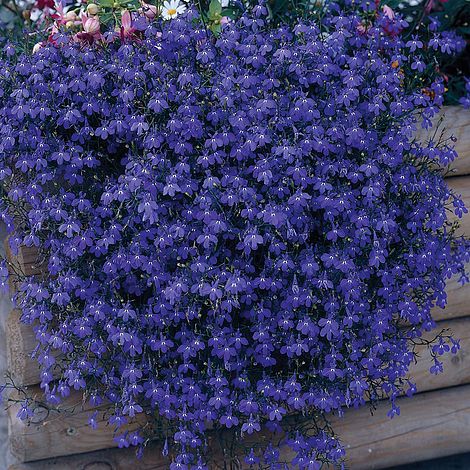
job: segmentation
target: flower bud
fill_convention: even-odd
[[[97,4],[91,3],[92,4],[88,4],[87,9],[86,9],[89,14],[93,15],[97,15],[99,11],[99,7]]]
[[[154,19],[157,14],[157,7],[154,5],[149,4],[142,2],[140,11],[150,20]]]
[[[100,31],[100,24],[98,19],[94,18],[88,18],[85,22],[84,26],[83,28],[85,32],[91,35],[95,35],[99,33]]]
[[[73,22],[77,20],[77,15],[74,11],[70,11],[65,14],[64,19],[68,22]]]
[[[72,21],[67,21],[65,25],[67,29],[73,28],[73,27],[75,23]]]

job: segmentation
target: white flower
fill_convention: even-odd
[[[174,18],[179,14],[184,13],[186,9],[186,6],[185,6],[179,2],[179,0],[169,0],[165,1],[162,10],[162,15],[164,19],[169,19]]]
[[[31,11],[31,15],[30,18],[32,22],[36,22],[42,15],[42,10],[35,8],[34,7]]]
[[[33,54],[38,52],[43,46],[43,43],[41,42],[39,42],[35,44],[33,48]]]

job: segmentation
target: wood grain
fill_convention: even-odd
[[[419,356],[416,364],[412,366],[410,373],[410,377],[416,382],[419,392],[429,391],[464,384],[470,384],[470,317],[459,319],[439,322],[436,329],[431,332],[423,336],[431,341],[439,331],[445,329],[449,330],[455,338],[460,340],[461,349],[456,355],[446,354],[440,358],[444,365],[444,373],[437,375],[431,374],[429,370],[433,362],[426,347],[419,347],[417,351]]]
[[[468,210],[470,211],[470,176],[462,176],[449,178],[447,180],[449,186],[456,194],[460,195]],[[464,235],[470,238],[470,212],[465,214],[460,219],[453,215],[452,215],[451,219],[459,221],[460,227],[458,233],[460,235]]]
[[[465,175],[470,174],[470,110],[466,110],[459,106],[449,106],[444,108],[433,121],[435,125],[428,131],[421,129],[417,132],[417,138],[424,142],[430,139],[437,140],[441,134],[444,139],[450,138],[452,135],[458,139],[455,144],[455,148],[459,156],[451,165],[451,175]],[[436,131],[436,126],[442,117],[442,121]]]
[[[147,448],[142,459],[137,461],[134,450],[130,449],[111,449],[102,451],[98,451],[80,455],[74,455],[55,459],[51,459],[35,462],[18,464],[10,466],[9,470],[127,470],[131,469],[146,470],[168,470],[168,461],[163,458],[161,446],[156,443],[151,443]]]
[[[376,470],[392,466],[440,457],[468,451],[470,446],[470,385],[457,387],[420,394],[411,399],[398,399],[401,415],[391,420],[386,415],[390,405],[382,402],[371,416],[369,408],[346,411],[344,418],[334,418],[333,424],[347,450],[347,468],[351,470]],[[36,462],[13,465],[9,470],[126,470],[132,468],[143,470],[160,470],[169,468],[168,461],[163,458],[160,445],[152,442],[140,461],[135,460],[133,453],[130,449],[111,449],[103,451]],[[281,456],[287,460],[292,459],[292,454],[283,450]],[[264,438],[258,435],[258,440]]]
[[[458,276],[455,276],[446,283],[446,290],[448,297],[448,301],[446,307],[443,309],[436,307],[432,310],[432,316],[437,321],[454,319],[462,317],[470,316],[470,283],[463,285],[458,281]],[[470,271],[470,266],[467,267]]]
[[[39,365],[36,359],[31,357],[31,354],[36,347],[37,343],[33,329],[31,325],[25,324],[20,321],[21,313],[20,309],[13,309],[8,316],[6,323],[7,359],[8,371],[14,383],[19,386],[26,386],[36,384],[40,382],[40,370]]]
[[[398,399],[401,415],[391,420],[386,414],[390,406],[382,402],[372,417],[366,408],[346,412],[345,419],[336,419],[333,425],[346,445],[350,470],[374,470],[470,451],[470,386],[466,385],[458,387],[421,394],[411,399]]]
[[[40,404],[43,397],[42,390],[38,387],[32,387],[27,391],[30,397],[37,397],[38,403],[32,423],[23,422],[16,417],[21,403],[10,403],[8,410],[8,421],[10,448],[13,455],[21,462],[31,461],[73,454],[78,454],[103,449],[116,447],[113,437],[113,429],[107,426],[105,415],[108,405],[104,405],[95,408],[84,402],[82,394],[74,391],[56,407],[47,407]],[[99,429],[92,429],[87,423],[94,410],[98,412],[96,419]],[[127,430],[136,429],[137,424],[129,424]]]
[[[19,282],[23,276],[40,276],[46,269],[40,259],[38,249],[35,247],[29,247],[23,246],[18,249],[18,252],[15,256],[11,250],[9,238],[8,236],[4,242],[6,258],[9,264],[10,289],[12,294],[16,293],[18,289],[17,283]]]

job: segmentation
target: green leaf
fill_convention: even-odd
[[[221,30],[221,24],[219,23],[215,23],[210,26],[210,30],[217,36],[220,34]]]
[[[227,7],[222,10],[222,16],[225,16],[231,19],[235,19],[239,17],[240,15],[240,11],[236,9],[231,7]]]
[[[213,18],[221,15],[222,11],[222,7],[220,1],[218,0],[211,0],[208,13],[209,18]]]
[[[115,1],[113,0],[99,0],[95,2],[97,3],[96,4],[103,8],[112,8]]]

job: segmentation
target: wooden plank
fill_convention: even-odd
[[[39,365],[36,359],[31,357],[31,354],[36,347],[37,342],[31,325],[25,324],[20,321],[21,313],[20,309],[13,309],[10,313],[6,321],[7,359],[7,368],[13,382],[18,386],[26,386],[36,384],[40,382],[40,370]]]
[[[39,387],[33,387],[27,391],[30,397],[37,397],[38,404],[33,422],[27,423],[18,419],[17,414],[20,407],[20,402],[10,402],[7,412],[10,449],[14,457],[23,462],[81,453],[116,447],[113,437],[113,428],[107,426],[105,416],[108,406],[104,405],[96,408],[91,407],[88,403],[84,404],[82,394],[73,391],[58,407],[47,407],[40,404],[43,396],[42,391]],[[87,423],[93,411],[98,411],[97,419],[98,429],[92,429]],[[135,429],[136,424],[129,424],[127,430]]]
[[[20,277],[25,276],[40,276],[45,270],[44,264],[41,259],[37,247],[29,247],[23,246],[18,249],[17,255],[13,254],[10,246],[9,237],[4,242],[6,258],[9,264],[10,288],[13,295],[17,290],[17,283],[20,282]]]
[[[429,369],[433,365],[433,361],[428,352],[426,347],[419,347],[417,351],[419,356],[416,364],[412,366],[410,373],[410,377],[416,382],[419,392],[429,391],[459,385],[470,384],[470,317],[460,319],[438,322],[437,329],[423,336],[431,341],[440,330],[447,329],[451,332],[453,337],[460,340],[461,349],[456,355],[446,354],[439,358],[444,364],[444,373],[436,375],[430,373]]]
[[[391,420],[385,415],[389,409],[389,403],[381,402],[372,417],[367,407],[355,410],[347,410],[343,418],[333,418],[333,425],[347,449],[347,468],[354,470],[375,470],[470,451],[470,385],[466,385],[417,395],[411,399],[398,399],[401,415]],[[160,444],[151,443],[144,453],[143,458],[137,462],[131,449],[113,449],[81,455],[71,456],[49,460],[13,465],[9,470],[126,470],[134,467],[144,470],[169,468],[168,461],[162,456]],[[292,460],[293,454],[282,449],[282,457],[288,461]],[[211,466],[211,470],[219,467],[223,459],[215,457],[218,465]],[[261,442],[265,436],[258,434],[253,437]]]
[[[470,283],[463,285],[458,281],[458,276],[455,276],[446,283],[446,291],[448,295],[448,301],[446,307],[443,309],[436,307],[432,310],[432,316],[437,321],[454,319],[462,317],[470,316]],[[470,266],[467,267],[470,271]]]
[[[436,321],[454,318],[465,316],[470,316],[470,282],[462,286],[458,281],[457,276],[447,282],[446,290],[448,294],[448,303],[445,309],[435,308],[433,311],[433,316]],[[470,176],[463,176],[459,177],[452,177],[447,180],[450,188],[462,197],[466,206],[470,211]],[[458,231],[458,235],[464,235],[470,238],[470,213],[466,213],[461,220],[452,215],[452,220],[458,220],[461,226]]]
[[[90,407],[82,409],[80,394],[74,392],[61,406],[62,411],[75,405],[75,412],[63,412],[52,411],[41,420],[35,420],[34,424],[28,425],[15,418],[20,404],[12,405],[9,409],[9,416],[10,436],[12,453],[21,461],[30,461],[115,447],[111,430],[102,419],[98,430],[92,430],[87,424],[90,413]],[[470,318],[441,322],[438,329],[451,329],[461,341],[461,350],[455,357],[449,354],[442,357],[444,365],[444,373],[436,376],[429,373],[432,362],[425,347],[420,347],[417,363],[412,367],[411,376],[416,381],[419,391],[426,391],[451,386],[470,383]],[[30,392],[41,397],[41,390],[37,387],[33,387]],[[437,333],[433,332],[428,334],[430,340]]]
[[[458,177],[452,177],[447,180],[450,188],[457,194],[461,196],[467,208],[470,211],[470,176],[460,176]],[[459,220],[460,226],[458,233],[460,235],[464,235],[470,238],[470,212],[469,212],[460,219],[452,215],[452,220]]]
[[[162,455],[162,446],[156,443],[151,443],[147,448],[142,459],[137,461],[134,450],[130,449],[112,449],[84,454],[63,457],[55,459],[51,459],[28,463],[22,463],[10,466],[9,470],[127,470],[135,468],[139,470],[168,470],[168,461]]]
[[[443,108],[437,117],[433,121],[436,125],[442,116],[442,122],[437,131],[435,126],[428,131],[420,128],[417,133],[417,138],[424,142],[431,138],[435,141],[438,140],[442,132],[443,139],[448,139],[452,135],[456,137],[457,141],[455,144],[455,148],[459,156],[451,165],[451,170],[453,175],[465,175],[470,174],[470,110],[466,110],[459,106],[448,106]]]
[[[411,399],[402,398],[398,400],[402,415],[391,420],[386,415],[389,409],[386,402],[381,403],[372,417],[366,408],[346,412],[345,419],[335,419],[333,425],[346,446],[349,466],[353,470],[375,470],[470,451],[470,385],[458,387],[421,394]]]

